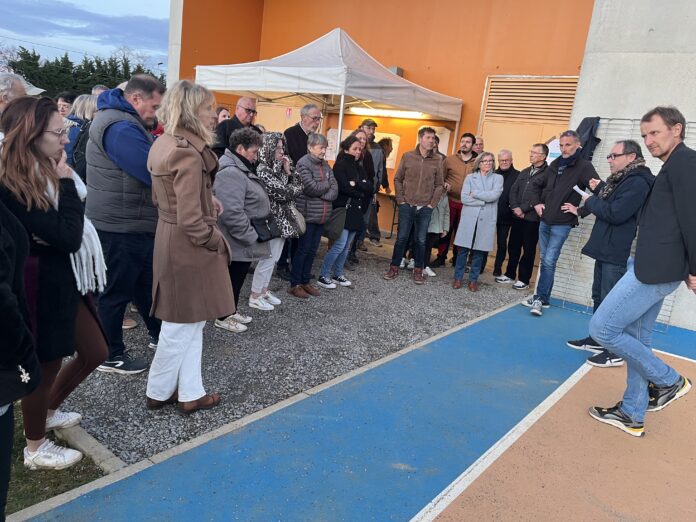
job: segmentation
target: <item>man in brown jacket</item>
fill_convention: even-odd
[[[448,187],[448,194],[450,227],[447,235],[441,239],[438,248],[438,256],[430,266],[436,267],[442,266],[445,262],[452,235],[455,234],[460,220],[462,206],[461,195],[464,180],[467,175],[473,172],[475,160],[478,155],[472,150],[476,139],[473,134],[466,132],[461,137],[459,147],[456,153],[447,157],[443,163],[444,182]],[[453,249],[453,260],[456,259],[456,249]]]
[[[444,191],[442,163],[440,157],[434,152],[435,144],[435,130],[429,127],[422,127],[418,133],[418,145],[415,150],[406,152],[402,158],[394,178],[396,202],[399,206],[399,216],[397,237],[389,270],[383,277],[390,281],[398,276],[399,264],[404,254],[412,227],[414,227],[414,241],[415,267],[413,275],[415,284],[423,284],[425,280],[423,274],[425,258],[425,244],[429,223],[433,209],[438,203]]]

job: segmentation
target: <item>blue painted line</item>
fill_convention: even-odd
[[[588,353],[565,348],[566,339],[584,336],[587,329],[588,316],[553,307],[545,311],[543,319],[531,317],[527,308],[520,305],[440,339],[244,427],[106,487],[88,493],[35,519],[80,521],[107,520],[266,520],[405,520],[411,518],[542,401],[583,363]]]

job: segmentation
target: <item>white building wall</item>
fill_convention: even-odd
[[[606,140],[598,147],[593,162],[603,179],[609,174],[605,156],[613,141],[624,138],[640,139],[638,125],[641,116],[656,105],[676,105],[687,118],[687,145],[694,147],[696,142],[696,4],[693,0],[596,0],[586,46],[570,127],[575,129],[583,117],[598,116],[602,118],[598,134]],[[590,294],[592,279],[591,261],[579,253],[591,229],[591,222],[574,230],[565,247],[559,265],[554,293],[556,297],[591,307]],[[660,319],[669,324],[696,330],[696,296],[683,285],[664,304]],[[660,163],[643,150],[649,165],[657,174]]]

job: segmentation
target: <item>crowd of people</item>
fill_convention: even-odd
[[[203,86],[183,80],[166,89],[151,75],[134,75],[121,89],[98,86],[88,95],[60,94],[55,101],[44,97],[17,75],[1,74],[0,79],[0,255],[0,319],[6,347],[0,353],[2,392],[0,396],[0,470],[9,472],[9,450],[12,444],[12,403],[20,398],[26,439],[23,462],[31,469],[63,469],[81,460],[81,452],[53,444],[45,432],[79,424],[80,413],[61,411],[61,404],[93,370],[125,375],[146,371],[147,363],[130,355],[123,342],[123,318],[129,303],[134,303],[148,330],[155,354],[148,375],[145,405],[151,410],[173,405],[184,415],[219,405],[220,394],[205,391],[200,370],[205,322],[234,333],[246,331],[253,319],[239,310],[245,279],[255,263],[247,306],[266,312],[284,301],[268,289],[276,263],[292,297],[303,300],[351,283],[344,271],[367,241],[381,247],[376,193],[390,190],[386,165],[392,142],[374,139],[377,122],[368,118],[342,142],[332,167],[326,159],[328,139],[318,132],[323,116],[319,107],[311,103],[301,109],[299,122],[283,132],[265,132],[255,123],[256,99],[240,97],[233,112],[216,106],[214,95]],[[592,294],[595,310],[588,337],[567,345],[596,352],[589,362],[604,367],[628,363],[629,381],[623,401],[613,408],[591,408],[593,418],[641,435],[645,410],[658,410],[687,392],[692,384],[651,354],[649,337],[663,298],[683,281],[696,292],[696,216],[688,198],[696,192],[696,153],[683,144],[685,121],[677,109],[659,107],[644,116],[641,127],[648,150],[665,163],[657,178],[647,168],[638,142],[619,140],[607,158],[612,176],[602,182],[583,151],[579,134],[569,129],[560,136],[561,157],[547,165],[548,145],[538,142],[529,149],[529,167],[516,171],[509,149],[495,154],[484,151],[483,138],[464,132],[455,153],[446,157],[439,152],[434,128],[421,127],[416,148],[403,154],[393,180],[399,215],[397,237],[385,279],[393,280],[411,264],[413,282],[420,286],[442,266],[453,243],[454,290],[461,289],[468,272],[467,288],[475,293],[489,253],[498,245],[492,273],[497,283],[528,290],[539,243],[540,270],[535,294],[523,302],[536,317],[548,307],[561,248],[577,221],[593,213],[597,221],[583,253],[596,260]],[[329,245],[317,277],[312,269],[322,235]],[[635,260],[629,259],[631,244],[641,224]],[[6,493],[7,477],[2,476],[0,497]]]

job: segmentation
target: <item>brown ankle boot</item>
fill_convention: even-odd
[[[425,283],[425,277],[423,274],[423,269],[421,268],[414,268],[413,277],[414,283],[418,285],[421,285]]]
[[[452,287],[456,290],[461,289],[462,285],[462,280],[460,279],[455,279],[452,285]]]
[[[396,265],[390,265],[389,271],[383,275],[384,279],[388,280],[392,280],[396,278],[398,276],[399,272],[399,267]]]

